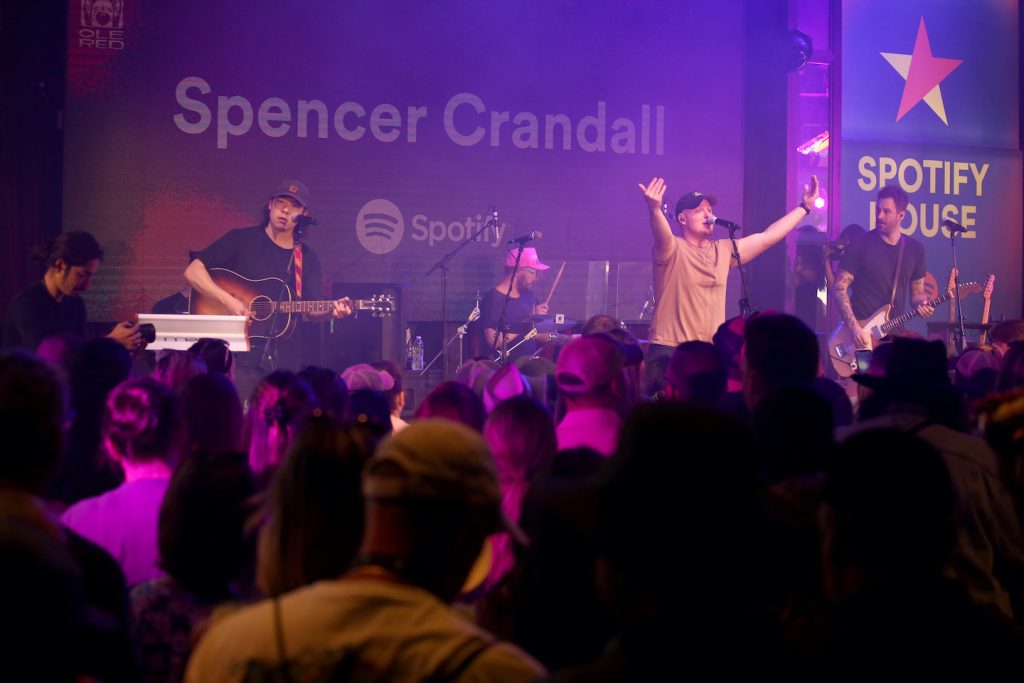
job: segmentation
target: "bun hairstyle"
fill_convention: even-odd
[[[273,468],[283,459],[289,446],[312,412],[319,407],[318,400],[307,382],[296,374],[289,371],[277,370],[264,377],[254,390],[251,396],[243,430],[243,442],[249,451],[250,465],[257,477],[265,477],[264,473]]]
[[[107,399],[103,428],[105,440],[117,456],[136,462],[155,460],[171,461],[176,454],[175,449],[178,444],[182,423],[177,397],[174,390],[161,382],[151,378],[143,378],[124,382],[116,387]]]
[[[96,238],[90,233],[83,231],[72,231],[61,234],[36,248],[32,253],[30,257],[33,263],[40,265],[44,271],[54,266],[57,260],[61,260],[70,266],[81,266],[93,260],[103,260],[103,250]]]

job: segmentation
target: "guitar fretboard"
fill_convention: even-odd
[[[324,301],[292,301],[280,303],[280,311],[287,314],[328,312],[331,311],[334,302],[330,300]],[[368,300],[360,299],[351,301],[353,310],[390,310],[390,307],[384,302],[371,299]]]
[[[880,326],[883,336],[892,332],[900,328],[906,323],[919,316],[917,309],[915,308],[899,316],[890,319]],[[947,301],[953,296],[953,292],[949,291],[943,295],[929,302],[929,306],[934,307]],[[969,285],[961,285],[961,296],[965,294],[964,290],[968,289]]]
[[[310,313],[327,312],[332,310],[333,301],[292,301],[280,303],[280,311],[284,313]]]

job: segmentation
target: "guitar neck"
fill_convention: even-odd
[[[914,308],[909,311],[899,316],[890,319],[880,326],[883,334],[888,334],[900,328],[911,320],[919,316],[918,309]],[[945,294],[929,302],[929,306],[933,308],[949,300],[952,296],[953,292],[946,292]]]
[[[987,325],[989,321],[990,311],[990,305],[991,301],[990,296],[986,296],[984,302],[983,310],[980,323],[983,325]],[[978,340],[979,345],[985,345],[987,342],[987,329],[981,329]]]
[[[288,314],[303,314],[310,313],[331,312],[334,301],[330,300],[318,301],[307,301],[302,300],[296,301],[280,302],[280,312]],[[371,299],[358,299],[351,300],[352,310],[360,310],[373,309],[381,304]]]
[[[302,314],[311,313],[328,312],[332,310],[333,301],[293,301],[281,302],[278,307],[282,313],[291,314]]]

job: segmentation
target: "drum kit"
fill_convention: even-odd
[[[548,340],[538,344],[537,350],[531,355],[554,361],[558,354],[559,349],[581,335],[583,331],[584,322],[568,317],[562,313],[555,314],[537,314],[523,320],[506,323],[505,328],[511,338],[507,345],[500,345],[495,351],[493,360],[499,363],[503,363],[512,356],[517,347],[543,334],[548,336]],[[567,264],[563,261],[548,292],[547,296],[541,305],[547,308],[560,281]],[[459,358],[464,358],[461,348],[461,341],[466,332],[466,326],[477,319],[480,313],[478,303],[467,323],[460,327],[456,335],[460,342]],[[622,329],[630,331],[625,322],[620,322]],[[427,366],[433,365],[436,356]],[[645,344],[647,340],[637,340]]]
[[[499,348],[494,360],[500,363],[511,356],[520,345],[533,339],[539,334],[550,334],[550,339],[539,346],[537,355],[542,350],[549,347],[554,347],[562,343],[566,343],[572,339],[571,334],[580,332],[580,323],[576,320],[565,317],[563,313],[555,315],[535,315],[523,321],[508,323],[507,328],[509,333],[517,336],[504,349]]]

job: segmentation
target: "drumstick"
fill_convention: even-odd
[[[546,299],[543,303],[544,306],[548,305],[559,282],[561,276],[564,270],[566,263],[567,262],[563,261],[559,270],[553,283]]]

